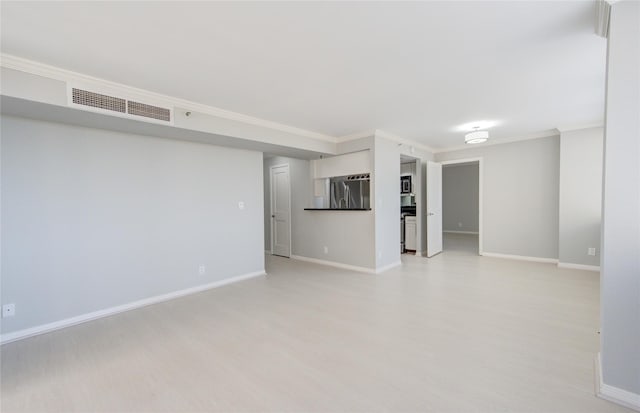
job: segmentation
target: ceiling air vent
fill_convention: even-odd
[[[126,100],[121,98],[100,94],[80,89],[74,88],[72,90],[72,97],[73,103],[80,105],[93,107],[122,113],[126,113]]]
[[[170,110],[165,108],[155,106],[132,101],[128,101],[128,113],[132,115],[141,116],[164,121],[170,121]]]

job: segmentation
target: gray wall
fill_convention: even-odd
[[[462,150],[436,154],[436,161],[483,157],[483,252],[496,253],[554,259],[558,258],[558,202],[559,180],[559,136],[548,137],[504,144],[472,147]]]
[[[312,187],[310,171],[310,162],[307,160],[276,156],[264,160],[264,169],[263,173],[264,179],[264,217],[265,229],[264,233],[265,251],[270,251],[271,245],[270,178],[270,169],[272,166],[288,164],[289,168],[291,191],[291,223],[292,255],[300,255],[300,247],[304,246],[306,238],[310,236],[305,230],[306,226],[307,212],[303,209],[312,206]]]
[[[262,271],[264,267],[262,153],[188,142],[175,141],[3,116],[1,149],[2,163],[2,303],[16,303],[16,317],[2,319],[2,333],[12,332],[235,276]],[[199,275],[198,266],[206,265],[206,274]],[[246,209],[239,210],[238,201],[245,201]]]
[[[479,192],[479,170],[478,163],[473,164],[451,165],[444,165],[442,173],[442,182],[443,231],[449,231],[478,232],[479,224],[479,206],[478,202]]]
[[[603,381],[607,384],[640,395],[640,139],[640,126],[638,116],[640,112],[640,24],[640,2],[627,0],[612,4],[608,48],[604,175],[601,277],[601,348]]]
[[[591,128],[561,133],[560,143],[560,187],[559,210],[559,262],[595,266],[600,265],[600,238],[602,190],[603,128]],[[589,256],[586,251],[591,247],[596,248],[596,256]]]
[[[265,233],[264,240],[265,250],[270,250],[270,221],[269,166],[283,164],[290,164],[292,212],[291,210],[292,255],[329,261],[371,269],[375,268],[374,222],[373,211],[304,211],[304,207],[313,207],[313,183],[309,161],[278,156],[264,160],[264,201]],[[370,148],[372,141],[366,139],[359,142],[353,141],[343,147],[343,153],[351,152]],[[324,252],[324,246],[328,246],[328,253]]]

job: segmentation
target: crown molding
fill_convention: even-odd
[[[62,81],[96,85],[97,87],[120,91],[124,94],[139,96],[151,100],[164,102],[175,107],[222,118],[302,136],[307,138],[337,143],[337,139],[332,136],[295,127],[215,107],[138,88],[64,69],[12,55],[1,53],[0,58],[0,66],[5,68]]]
[[[346,135],[341,136],[336,138],[336,142],[338,143],[342,143],[354,140],[375,136],[376,130],[366,130],[368,131],[364,131]]]
[[[403,138],[381,130],[375,130],[375,135],[384,138],[409,146],[419,149],[434,153],[434,149],[429,146],[410,139]]]
[[[479,148],[483,147],[496,145],[516,142],[529,140],[553,136],[558,136],[561,132],[556,128],[547,130],[531,134],[523,135],[515,137],[492,139],[486,143],[473,145],[465,144],[453,147],[437,149],[433,153],[442,153],[475,148]]]
[[[426,145],[413,140],[403,138],[393,134],[384,131],[379,129],[373,129],[342,136],[337,138],[337,143],[341,143],[373,136],[380,137],[386,139],[405,145],[430,152],[434,153],[434,149]]]
[[[599,123],[595,123],[578,125],[574,125],[562,127],[558,127],[557,130],[561,133],[562,133],[579,130],[597,128],[603,128],[604,124],[600,122]]]

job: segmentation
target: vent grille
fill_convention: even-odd
[[[72,95],[73,103],[122,113],[126,113],[126,100],[121,98],[114,97],[74,88],[72,90]]]
[[[170,121],[170,110],[165,108],[155,106],[132,101],[128,101],[128,114],[134,115],[141,116],[164,121]]]

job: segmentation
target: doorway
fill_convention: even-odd
[[[423,246],[425,242],[423,231],[423,181],[424,175],[421,161],[417,158],[402,154],[400,157],[400,210],[400,244],[401,254],[408,254],[423,255]]]
[[[287,257],[291,256],[291,195],[289,165],[285,164],[282,165],[275,165],[270,167],[270,195],[271,243],[271,254]]]
[[[477,158],[442,162],[442,218],[443,250],[456,253],[482,255],[482,158]]]

